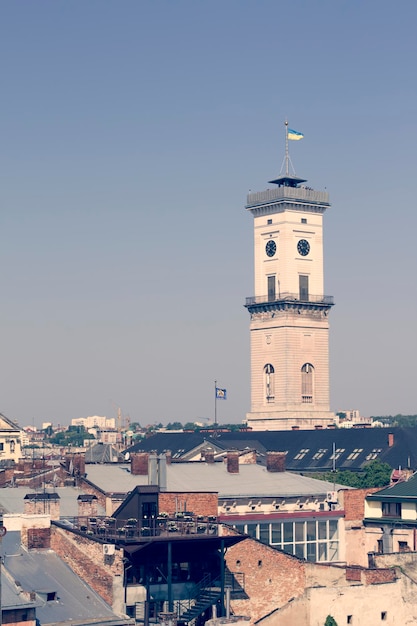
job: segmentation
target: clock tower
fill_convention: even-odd
[[[255,430],[279,430],[324,428],[335,423],[336,417],[329,408],[329,314],[334,299],[324,294],[323,261],[323,214],[330,206],[328,192],[317,191],[305,185],[306,180],[289,173],[288,138],[289,129],[286,124],[286,172],[270,182],[274,188],[248,195],[246,208],[254,217],[254,295],[245,300],[250,316],[251,373],[251,411],[247,415],[247,425]]]

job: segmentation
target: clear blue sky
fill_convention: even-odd
[[[328,189],[333,206],[325,215],[325,291],[337,302],[331,314],[331,409],[359,408],[363,415],[417,413],[416,378],[417,331],[416,158],[417,118],[416,39],[417,7],[415,0],[353,2],[349,0],[205,0],[36,0],[0,2],[1,110],[0,120],[1,336],[0,411],[23,425],[46,421],[67,425],[72,418],[96,414],[116,416],[116,408],[142,424],[214,417],[214,380],[228,391],[228,400],[217,404],[219,421],[241,422],[249,408],[249,317],[243,303],[253,292],[252,217],[243,210],[248,190],[263,190],[281,168],[284,149],[283,120],[305,135],[304,141],[291,143],[294,168],[314,189]]]

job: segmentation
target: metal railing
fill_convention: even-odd
[[[304,297],[300,294],[285,292],[273,295],[255,296],[247,297],[245,306],[249,306],[259,304],[279,302],[297,302],[318,304],[331,305],[335,304],[333,296],[323,295],[308,295]]]
[[[247,206],[248,208],[255,205],[262,204],[284,199],[299,200],[305,202],[310,202],[322,204],[329,204],[329,195],[327,192],[317,191],[303,187],[292,187],[283,186],[259,192],[253,192],[248,194],[247,199]]]
[[[129,541],[133,542],[165,536],[170,537],[189,535],[208,535],[217,536],[219,524],[216,516],[205,516],[185,515],[181,514],[170,516],[162,514],[154,518],[142,519],[131,518],[126,520],[121,520],[110,517],[75,517],[58,520],[58,525],[65,528],[105,542]]]

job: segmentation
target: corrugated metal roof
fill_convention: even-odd
[[[310,495],[314,496],[323,494],[334,489],[333,483],[323,481],[288,472],[268,472],[264,466],[254,464],[240,465],[238,474],[229,473],[225,463],[185,462],[167,465],[167,491],[177,492],[196,492],[200,491],[217,492],[221,498],[229,497],[305,496]],[[126,493],[133,490],[137,485],[148,485],[148,476],[131,475],[129,465],[123,466],[88,466],[87,479],[107,492]],[[337,484],[335,488],[347,488]]]
[[[27,551],[19,544],[20,533],[16,531],[5,534],[3,541],[4,566],[15,581],[19,581],[21,587],[26,591],[33,591],[37,593],[38,606],[36,610],[37,617],[43,625],[60,623],[67,620],[82,624],[86,620],[102,618],[104,623],[116,617],[109,606],[87,585],[52,551],[47,550],[37,551]],[[46,597],[47,592],[51,593],[56,592],[55,599],[47,602]]]

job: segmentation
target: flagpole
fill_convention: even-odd
[[[214,426],[217,427],[217,382],[215,379],[214,383],[215,387],[215,402],[214,419]]]
[[[286,163],[285,171],[285,175],[288,176],[289,174],[289,155],[288,134],[288,122],[289,121],[285,120],[285,165]]]

